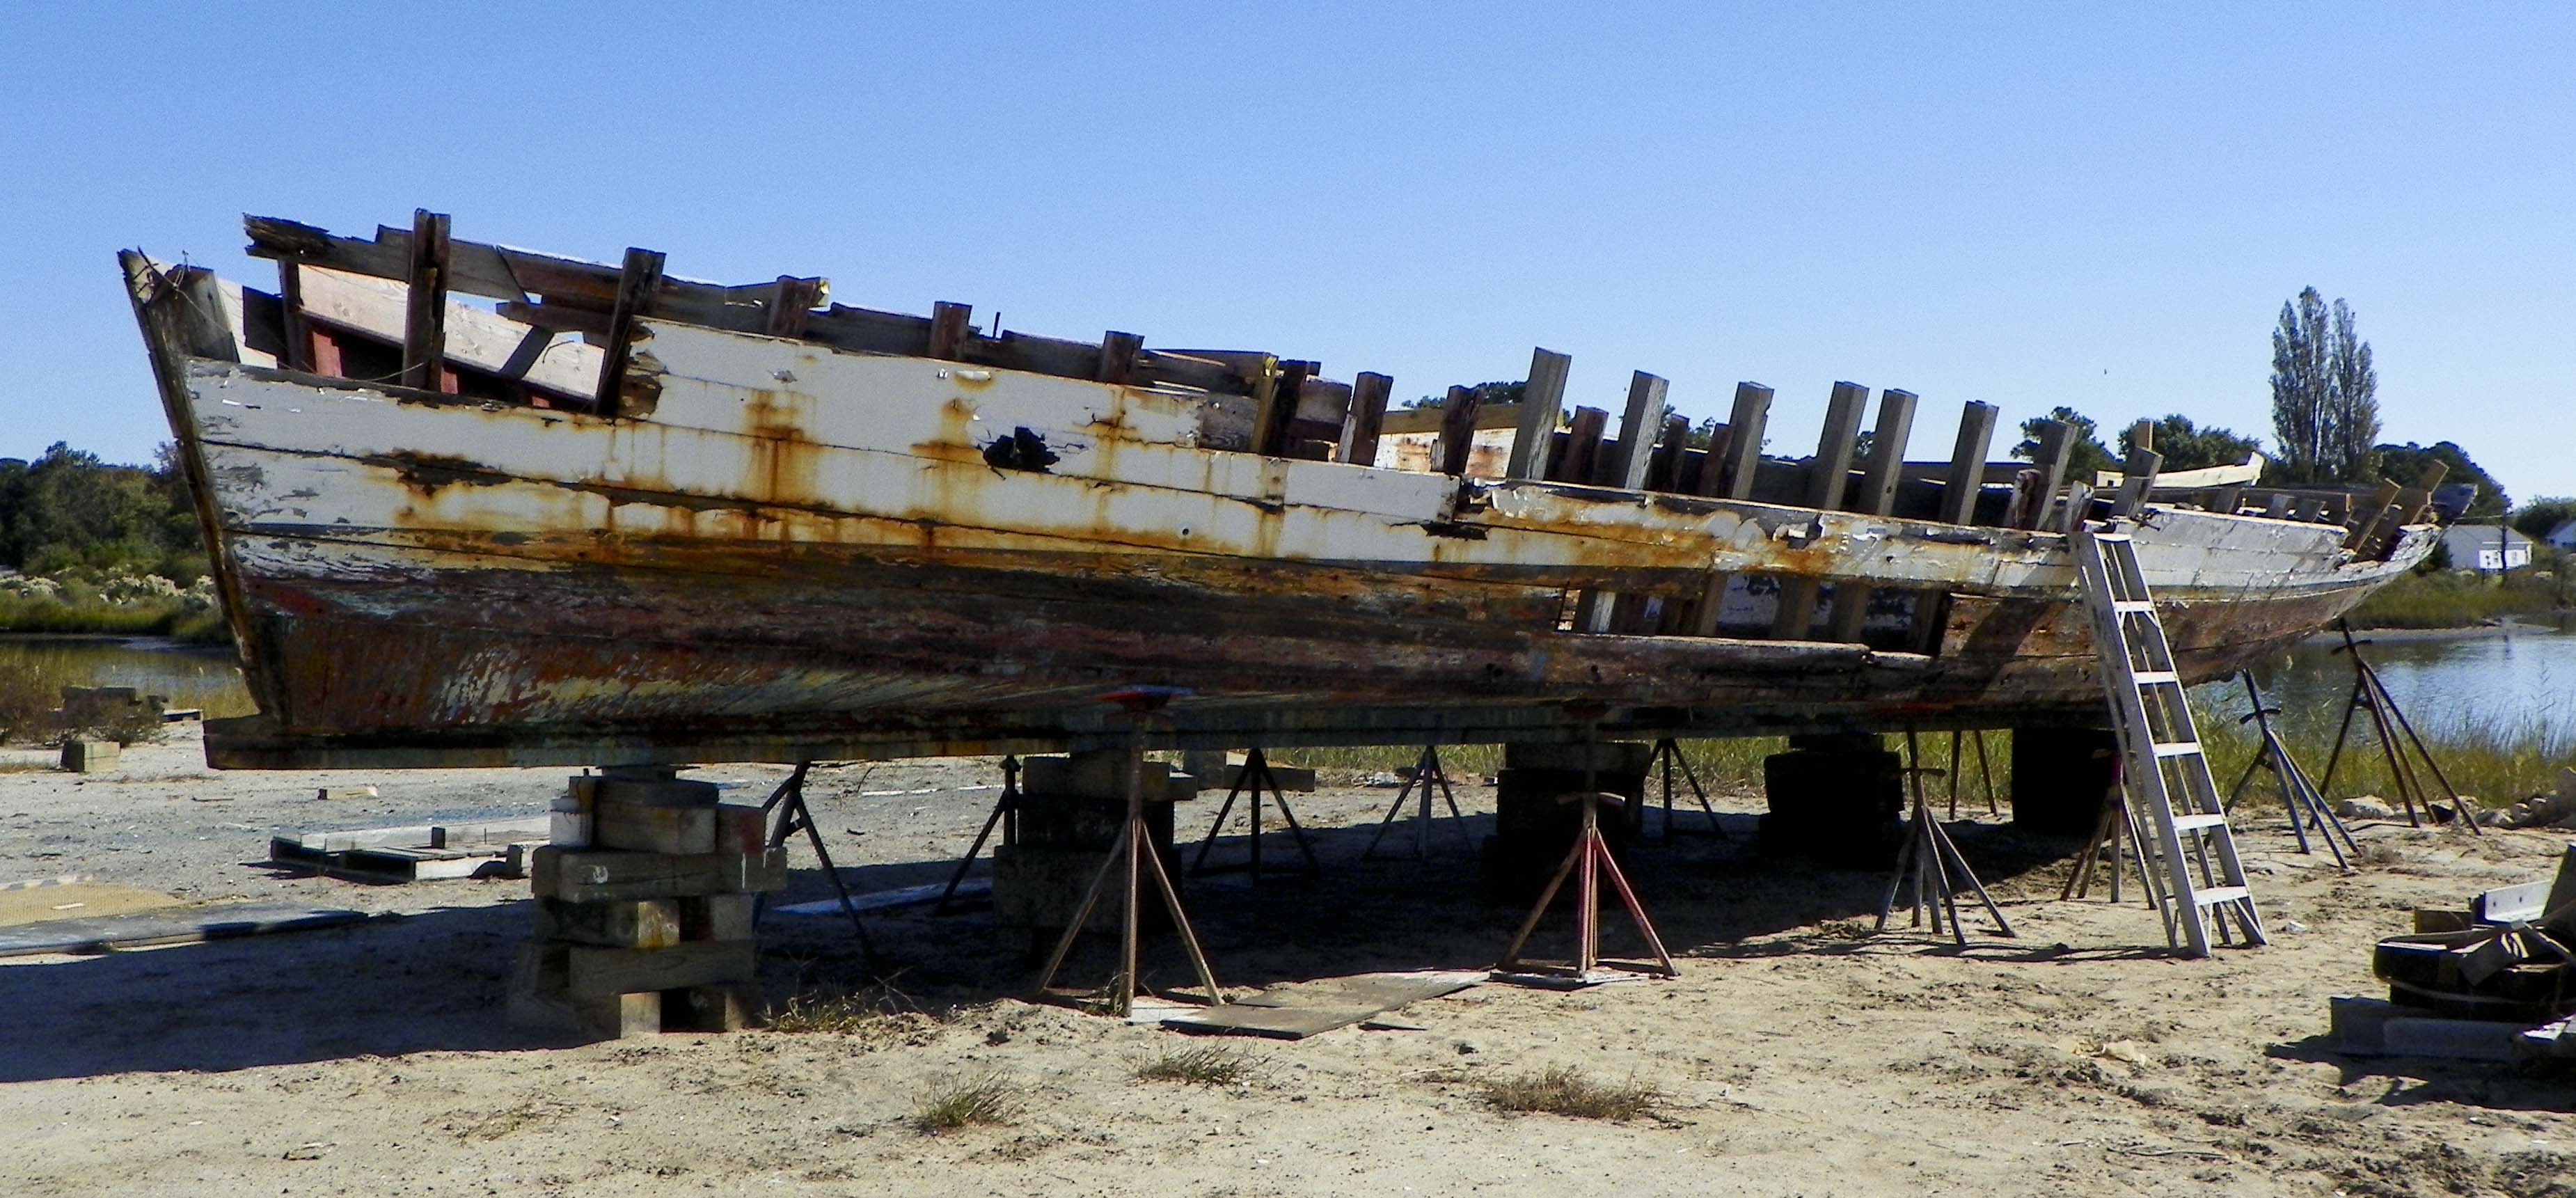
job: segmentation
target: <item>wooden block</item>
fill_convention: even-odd
[[[315,797],[319,801],[337,801],[359,799],[372,799],[380,797],[378,788],[372,785],[361,786],[318,787]]]
[[[2570,842],[2562,859],[2559,870],[2544,902],[2545,916],[2544,930],[2561,936],[2576,936],[2576,842]],[[2576,778],[2572,778],[2567,785],[2576,786]]]
[[[119,761],[120,747],[117,742],[102,740],[71,740],[64,744],[61,751],[60,766],[63,770],[79,773],[98,773],[114,768]]]
[[[688,941],[717,940],[750,940],[755,938],[758,900],[756,895],[743,893],[689,897],[676,900],[679,938]]]
[[[782,847],[755,854],[672,855],[608,850],[570,850],[546,845],[532,853],[532,891],[537,897],[586,902],[667,898],[783,889],[786,881],[786,853]]]
[[[683,904],[708,901],[703,899],[673,899],[583,903],[572,903],[551,899],[538,899],[533,914],[533,936],[542,941],[560,941],[611,947],[664,948],[680,943],[683,938]]]
[[[2489,936],[2475,943],[2451,950],[2450,955],[2461,979],[2473,988],[2523,959],[2519,937],[2508,933]]]
[[[569,992],[569,950],[561,945],[530,944],[522,946],[507,994],[507,1018],[511,1024],[579,1035],[613,1038],[658,1034],[664,1023],[662,993],[651,991],[579,998]]]
[[[448,849],[494,847],[545,839],[552,829],[549,820],[544,817],[432,826],[429,844],[434,848]]]
[[[550,811],[548,841],[555,845],[568,848],[588,848],[593,844],[593,815],[584,812]]]
[[[754,1026],[761,1022],[763,1003],[758,986],[747,983],[727,983],[693,987],[665,992],[662,996],[663,1029],[670,1031],[727,1032]]]
[[[2464,931],[2474,926],[2475,922],[2471,912],[2424,908],[2418,908],[2413,911],[2413,931],[2417,933],[2431,933]]]
[[[759,806],[728,804],[715,808],[715,851],[742,854],[753,854],[763,851],[767,835],[766,814]]]
[[[683,780],[655,780],[602,777],[592,780],[594,801],[599,803],[614,802],[671,807],[712,807],[719,802],[719,789],[712,783]]]
[[[704,855],[716,852],[716,812],[713,806],[697,807],[659,805],[629,802],[619,798],[601,797],[593,813],[592,842],[600,847],[675,855]]]
[[[689,942],[663,948],[625,948],[573,945],[566,948],[568,993],[573,999],[603,997],[647,991],[661,991],[722,983],[749,982],[757,975],[756,946],[748,940]]]

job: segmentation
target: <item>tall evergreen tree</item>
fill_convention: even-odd
[[[2352,310],[2342,298],[2328,305],[2316,288],[2308,287],[2283,306],[2274,334],[2271,382],[2275,438],[2281,451],[2280,466],[2288,482],[2325,483],[2359,481],[2372,475],[2378,429],[2375,374],[2369,344],[2358,339]]]

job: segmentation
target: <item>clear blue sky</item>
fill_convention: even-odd
[[[1573,354],[1571,400],[1614,408],[1632,368],[1666,374],[1685,412],[1719,413],[1738,378],[1776,386],[1773,450],[1806,453],[1834,379],[1921,393],[1915,457],[1944,456],[1958,402],[1994,401],[2012,422],[2065,402],[2111,425],[2167,411],[2268,436],[2268,334],[2281,303],[2306,284],[2351,301],[2378,359],[2385,439],[2460,442],[2518,497],[2576,493],[2575,284],[2576,10],[2564,5],[1737,5],[1686,11],[1321,4],[1218,12],[1132,3],[1019,15],[1012,6],[496,6],[454,13],[241,3],[136,13],[116,6],[38,5],[11,16],[0,101],[0,456],[32,456],[54,440],[137,461],[166,436],[110,255],[131,245],[264,282],[272,271],[239,255],[245,210],[362,232],[426,206],[453,214],[455,234],[614,261],[630,243],[667,251],[673,272],[731,282],[821,272],[839,301],[922,313],[944,298],[1031,332],[1086,337],[1125,328],[1163,345],[1257,348],[1395,375],[1398,398],[1524,373],[1534,343]]]

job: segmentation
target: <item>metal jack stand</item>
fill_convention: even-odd
[[[1674,738],[1667,737],[1657,741],[1648,763],[1649,773],[1661,767],[1662,822],[1655,840],[1660,843],[1673,835],[1674,772],[1677,765],[1708,820],[1707,832],[1720,839],[1731,839],[1725,831],[1702,786]]]
[[[2306,831],[2314,826],[2344,871],[2352,868],[2346,849],[2358,853],[2357,844],[2282,742],[2269,721],[2280,709],[2266,707],[2249,670],[2243,676],[2252,711],[2237,722],[2255,722],[2263,745],[2231,791],[2227,805],[2232,807],[2258,769],[2268,769],[2275,777],[2301,853],[2312,853]]]
[[[1958,819],[1958,797],[1959,785],[1964,769],[1961,758],[1963,740],[1972,737],[1990,815],[2000,815],[1997,792],[1993,782],[1983,728],[1971,732],[1955,729],[1951,731],[1947,790],[1948,819]]]
[[[998,824],[1002,830],[1001,846],[1017,845],[1017,817],[1019,802],[1017,779],[1021,766],[1017,756],[1005,756],[1002,763],[1005,780],[1001,795],[968,851],[961,859],[932,911],[933,916],[948,913],[955,894]]]
[[[2451,801],[2453,810],[2475,835],[2484,835],[2477,819],[2472,816],[2376,673],[2358,650],[2371,641],[2354,639],[2348,621],[2337,621],[2344,643],[2332,652],[2350,654],[2355,670],[2355,683],[2325,771],[2317,786],[2320,791],[2329,790],[2356,712],[2367,712],[2389,765],[2391,777],[2412,826],[2420,826],[2418,798],[2426,812],[2434,811],[2430,798],[2415,775],[2405,750],[2409,745]]]
[[[1433,821],[1432,792],[1435,782],[1446,801],[1461,840],[1471,854],[1476,845],[1464,825],[1464,819],[1434,746],[1426,745],[1417,761],[1413,777],[1408,779],[1381,821],[1361,857],[1365,860],[1373,858],[1380,842],[1418,786],[1420,795],[1415,823],[1415,860],[1426,861],[1429,857],[1430,830]]]
[[[1139,988],[1139,915],[1143,878],[1149,874],[1165,904],[1183,946],[1212,1006],[1223,1006],[1226,1001],[1192,929],[1165,865],[1155,850],[1144,818],[1143,793],[1144,734],[1147,721],[1172,699],[1189,693],[1175,688],[1141,687],[1100,697],[1125,708],[1131,721],[1127,765],[1127,811],[1116,841],[1053,950],[1037,984],[1040,993],[1048,992],[1114,873],[1123,874],[1119,966],[1109,985],[1107,1000],[1111,1012],[1123,1019],[1131,1015],[1133,999]]]
[[[1582,986],[1630,974],[1658,973],[1665,978],[1678,978],[1678,971],[1643,908],[1617,864],[1600,830],[1599,809],[1603,798],[1622,803],[1620,796],[1598,793],[1595,762],[1587,752],[1584,792],[1560,800],[1581,803],[1581,825],[1573,847],[1551,878],[1493,970],[1494,978],[1546,986]],[[1520,969],[1522,950],[1570,873],[1576,877],[1577,960],[1569,968]],[[1618,966],[1622,975],[1601,976],[1599,954],[1599,883],[1605,876],[1655,955],[1658,965],[1652,969]],[[1588,728],[1585,742],[1588,750],[1595,744],[1593,730]]]
[[[1912,797],[1912,828],[1882,902],[1873,934],[1885,933],[1897,896],[1910,879],[1912,886],[1913,926],[1921,927],[1928,912],[1931,930],[1937,935],[1944,930],[1943,917],[1946,911],[1949,933],[1960,948],[1968,944],[1957,908],[1951,868],[1973,888],[2002,936],[2015,937],[2015,933],[1946,832],[1930,816],[1922,785],[1916,733],[1910,725],[1906,733],[1909,783]]]
[[[2128,802],[2121,774],[2123,767],[2118,753],[2106,750],[2097,752],[2096,757],[2113,759],[2113,778],[2104,795],[2097,825],[2077,859],[2059,900],[2068,901],[2087,897],[2097,866],[2107,863],[2110,868],[2110,902],[2121,903],[2124,866],[2134,866],[2139,875],[2147,906],[2171,921],[2163,900],[2163,887],[2158,874],[2150,867],[2143,826]]]
[[[789,776],[763,805],[764,818],[774,811],[778,817],[767,839],[767,847],[778,849],[799,830],[805,833],[826,877],[835,889],[841,907],[850,922],[867,964],[873,969],[877,954],[844,882],[840,877],[805,799],[804,784],[813,762],[800,760]]]
[[[1262,809],[1265,789],[1284,819],[1304,859],[1307,873],[1322,873],[1321,867],[1269,766],[1262,748],[1250,748],[1247,758],[1198,851],[1188,874],[1195,877],[1214,872],[1248,871],[1252,882],[1257,886],[1262,872]],[[1242,863],[1209,867],[1206,862],[1235,802],[1249,786],[1251,829],[1248,841],[1248,860]]]

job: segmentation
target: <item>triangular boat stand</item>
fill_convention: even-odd
[[[2257,724],[2262,744],[2255,759],[2250,763],[2229,795],[2227,806],[2230,811],[2258,770],[2270,770],[2277,784],[2301,854],[2312,853],[2307,831],[2314,827],[2344,871],[2352,869],[2351,859],[2359,850],[2350,833],[2280,739],[2270,720],[2280,709],[2265,706],[2250,670],[2242,674],[2252,710],[2237,722]]]
[[[1670,979],[1679,973],[1646,913],[1617,864],[1600,829],[1599,807],[1604,800],[1623,802],[1620,796],[1587,791],[1561,800],[1581,803],[1581,825],[1573,846],[1551,878],[1493,970],[1494,979],[1551,987],[1581,986],[1638,974],[1659,974]],[[1521,953],[1569,874],[1576,878],[1577,959],[1569,967],[1523,966]],[[1599,883],[1606,878],[1656,957],[1657,965],[1651,969],[1615,964],[1605,971],[1599,957]]]
[[[1700,782],[1674,738],[1667,737],[1657,741],[1648,763],[1648,773],[1653,773],[1659,765],[1661,770],[1662,823],[1654,839],[1659,842],[1668,839],[1674,832],[1674,775],[1677,766],[1707,818],[1706,832],[1720,839],[1729,839]]]
[[[1278,808],[1305,862],[1304,873],[1322,873],[1321,867],[1267,761],[1262,748],[1251,748],[1193,861],[1188,875],[1196,877],[1212,873],[1248,871],[1251,881],[1257,885],[1262,873],[1262,812],[1265,791]],[[1248,857],[1244,862],[1208,866],[1207,859],[1226,823],[1235,801],[1249,790],[1249,812],[1251,827],[1247,842]]]
[[[2010,925],[1939,822],[1930,815],[1920,777],[1926,772],[1937,772],[1919,766],[1919,747],[1915,730],[1909,726],[1906,735],[1912,826],[1880,906],[1873,934],[1885,933],[1899,892],[1910,888],[1914,927],[1923,927],[1928,913],[1931,931],[1938,935],[1946,929],[1958,947],[1968,943],[1956,904],[1957,880],[1973,889],[2002,936],[2015,937]]]
[[[1463,846],[1472,854],[1476,846],[1464,823],[1464,817],[1455,799],[1451,784],[1434,746],[1425,745],[1413,771],[1381,820],[1362,856],[1363,860],[1373,858],[1385,834],[1397,820],[1408,799],[1419,788],[1418,808],[1414,821],[1414,860],[1427,862],[1434,816],[1432,801],[1435,782],[1444,798]]]
[[[2327,764],[2318,784],[2319,792],[2329,791],[2356,714],[2366,712],[2387,761],[2392,782],[2412,826],[2421,826],[2418,807],[2443,819],[2432,807],[2432,793],[2426,790],[2412,766],[2419,760],[2451,801],[2452,811],[2463,818],[2473,834],[2484,835],[2476,818],[2468,817],[2467,806],[2442,771],[2369,662],[2362,655],[2359,648],[2372,642],[2353,638],[2348,621],[2338,620],[2337,627],[2344,643],[2331,652],[2350,655],[2356,678]]]
[[[1958,819],[1959,788],[1964,769],[1961,753],[1964,741],[1972,738],[1985,794],[1989,815],[2000,815],[1997,790],[1994,783],[1983,729],[1971,730],[1953,729],[1951,733],[1947,787],[1948,819]]]
[[[777,818],[766,840],[767,848],[779,848],[798,831],[805,832],[825,876],[830,882],[860,944],[865,961],[872,968],[876,961],[876,952],[860,916],[819,832],[804,796],[804,785],[813,762],[801,760],[762,807],[764,818],[775,812]]]
[[[1226,1001],[1186,915],[1166,867],[1154,847],[1143,807],[1144,722],[1167,696],[1135,690],[1108,697],[1127,704],[1132,724],[1127,765],[1127,811],[1113,844],[1050,955],[1036,987],[1043,994],[1048,993],[1114,874],[1122,878],[1119,964],[1101,1000],[1108,1013],[1127,1018],[1139,989],[1140,907],[1144,878],[1149,874],[1166,907],[1175,930],[1212,1007],[1224,1005]],[[1068,998],[1092,996],[1058,994]]]
[[[2095,829],[2078,855],[2059,900],[2070,901],[2087,897],[2097,868],[2107,863],[2110,873],[2109,901],[2121,903],[2124,872],[2133,868],[2138,874],[2146,905],[2170,921],[2171,914],[2163,901],[2162,879],[2149,864],[2148,842],[2135,811],[2130,806],[2119,775],[2118,752],[2103,751],[2114,760],[2114,778],[2105,793]]]
[[[967,853],[962,857],[932,911],[933,915],[948,914],[957,891],[998,825],[1002,831],[1001,846],[1017,846],[1017,818],[1020,799],[1017,780],[1021,765],[1017,756],[1005,756],[1001,764],[1005,779],[1001,794]]]

